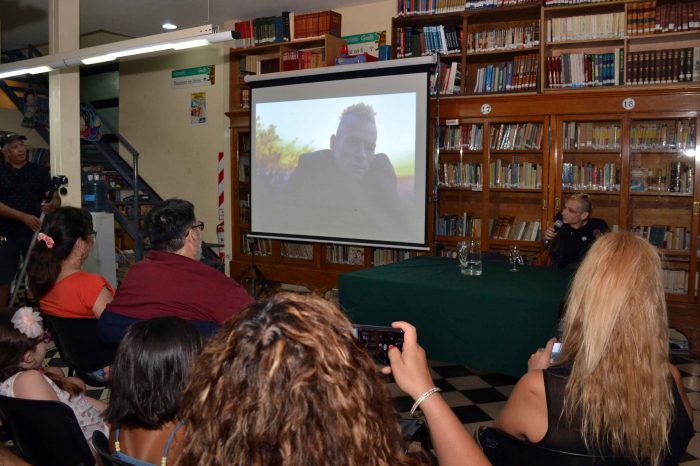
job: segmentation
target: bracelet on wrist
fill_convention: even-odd
[[[410,411],[410,415],[416,417],[415,412],[424,401],[434,394],[441,391],[441,389],[437,387],[433,387],[421,395],[415,402],[412,407]]]

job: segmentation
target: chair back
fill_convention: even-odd
[[[476,433],[477,441],[493,466],[507,466],[511,465],[528,466],[633,466],[637,463],[629,459],[617,457],[596,456],[569,452],[547,448],[518,439],[502,431],[491,427],[481,426]]]
[[[31,400],[0,396],[0,415],[22,457],[35,466],[92,466],[96,464],[95,459],[72,409],[68,406],[58,401]]]
[[[97,328],[98,320],[89,318],[64,318],[43,314],[44,321],[53,334],[55,344],[62,358],[69,367],[75,370],[79,377],[91,386],[103,386],[107,384],[89,376],[89,373],[102,368],[111,364],[114,358],[115,351],[106,347],[99,341]]]
[[[114,457],[114,456],[110,451],[108,438],[100,431],[93,431],[92,443],[95,450],[98,454],[102,462],[103,466],[115,466],[130,465],[132,464]]]

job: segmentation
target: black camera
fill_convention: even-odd
[[[68,179],[66,176],[62,175],[52,176],[52,181],[56,188],[60,187],[60,186],[68,184]]]
[[[55,189],[59,191],[61,195],[66,195],[67,193],[67,189],[64,185],[68,184],[68,179],[66,176],[62,175],[57,175],[52,177],[52,181],[54,185]]]

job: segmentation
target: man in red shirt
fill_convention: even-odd
[[[98,327],[101,340],[108,343],[118,343],[131,323],[156,317],[175,316],[189,321],[205,335],[212,333],[226,320],[254,301],[240,284],[216,270],[200,262],[204,224],[196,219],[193,205],[188,201],[177,199],[169,199],[154,207],[144,219],[152,249],[144,260],[132,266],[111,302],[101,316]]]

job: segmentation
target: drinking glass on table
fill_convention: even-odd
[[[509,260],[511,267],[508,271],[514,272],[518,272],[519,270],[517,266],[518,264],[522,264],[522,257],[519,249],[517,245],[510,245],[510,251]]]
[[[474,240],[464,241],[459,243],[458,255],[461,271],[462,274],[470,276],[477,276],[482,274],[482,261],[480,241]]]

